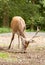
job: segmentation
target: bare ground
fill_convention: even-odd
[[[45,65],[45,36],[44,35],[40,36],[42,35],[38,35],[34,38],[35,42],[29,44],[28,49],[27,47],[26,53],[21,53],[19,48],[18,50],[18,42],[17,35],[15,35],[15,38],[13,42],[10,50],[8,50],[9,42],[10,44],[11,36],[13,34],[0,34],[0,52],[9,54],[9,57],[7,58],[0,58],[0,65]],[[27,37],[31,39],[32,35],[31,37],[30,34],[27,34]]]

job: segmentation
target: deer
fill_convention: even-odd
[[[11,23],[12,35],[11,41],[9,46],[8,49],[10,49],[12,42],[14,39],[14,35],[17,34],[18,36],[18,47],[19,49],[20,41],[20,37],[23,45],[23,49],[24,47],[26,51],[26,47],[27,48],[29,44],[32,40],[37,34],[39,30],[38,30],[34,36],[33,35],[32,39],[27,41],[26,38],[25,32],[26,28],[26,24],[24,19],[22,17],[18,16],[14,16],[11,21]],[[24,39],[24,40],[23,41],[23,39]],[[23,42],[24,41],[26,42]]]
[[[8,49],[10,49],[12,42],[14,38],[14,35],[17,34],[18,36],[18,44],[19,42],[20,44],[20,39],[19,39],[21,35],[24,39],[26,37],[24,33],[25,29],[26,29],[26,25],[24,19],[22,17],[18,16],[14,16],[11,21],[11,23],[12,35],[11,41],[9,46]],[[19,44],[18,45],[19,48]]]

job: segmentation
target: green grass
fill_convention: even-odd
[[[35,32],[37,30],[33,30],[27,29],[26,32]]]
[[[36,32],[38,30],[33,30],[27,29],[26,32]],[[45,30],[40,30],[40,32],[45,32]]]
[[[9,28],[1,27],[0,29],[0,33],[6,33],[11,32],[11,29]],[[27,32],[31,32],[31,30],[29,29],[27,30],[25,31]],[[33,31],[34,31],[34,30],[33,29]]]
[[[12,29],[3,27],[1,28],[0,29],[0,33],[7,33],[12,31],[10,30]]]
[[[27,28],[26,32],[30,32],[29,28],[28,30]]]
[[[0,52],[0,58],[4,58],[2,59],[7,58],[9,57],[9,54],[8,53]]]
[[[1,27],[0,29],[0,33],[7,33],[11,32],[11,29],[9,28]],[[36,32],[36,30],[33,30],[27,29],[26,32]],[[44,30],[40,30],[40,32],[45,32]]]

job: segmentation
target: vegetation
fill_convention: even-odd
[[[0,52],[0,58],[6,59],[4,58],[9,58],[9,54],[8,53]]]
[[[45,0],[0,0],[0,27],[4,27],[2,26],[6,27],[10,27],[10,23],[13,16],[19,16],[23,17],[26,23],[27,29],[34,30],[38,29],[37,28],[38,25],[41,29],[42,30],[44,30],[45,32]]]
[[[10,30],[12,29],[8,28],[2,27],[4,28],[0,28],[0,33],[7,33],[12,31]]]

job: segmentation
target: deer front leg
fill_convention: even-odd
[[[12,42],[14,38],[14,34],[13,32],[10,44],[8,48],[9,49],[10,49]]]
[[[26,52],[25,45],[25,41],[23,37],[21,37],[21,41],[22,43],[21,48],[21,52]]]

